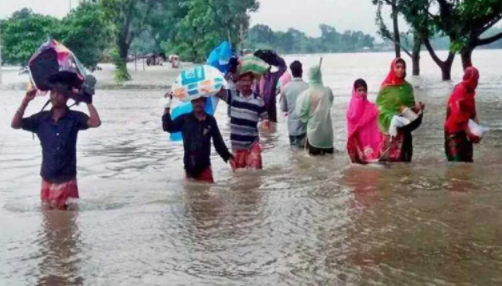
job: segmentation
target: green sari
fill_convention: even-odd
[[[401,114],[401,107],[404,106],[411,108],[415,107],[415,100],[414,95],[413,88],[410,83],[404,81],[401,85],[383,86],[378,95],[376,102],[379,112],[378,122],[380,130],[385,134],[388,134],[389,129],[391,121],[393,116]]]

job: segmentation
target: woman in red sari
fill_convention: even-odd
[[[469,131],[468,124],[469,120],[477,121],[475,98],[475,90],[477,87],[479,79],[479,73],[477,69],[473,67],[468,67],[465,72],[462,82],[455,87],[448,101],[446,122],[444,127],[445,131],[445,150],[448,161],[453,162],[473,162],[473,143],[479,143],[480,137],[474,135]]]

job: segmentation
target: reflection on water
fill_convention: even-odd
[[[39,265],[39,275],[37,285],[49,285],[53,286],[62,285],[84,285],[84,279],[81,277],[78,265],[80,261],[79,255],[80,249],[79,243],[80,235],[76,221],[78,212],[68,211],[69,212],[42,210],[43,218],[43,234],[40,241],[42,260]]]
[[[213,154],[213,170],[217,184],[207,185],[184,181],[182,146],[168,141],[161,129],[161,111],[157,104],[163,90],[99,90],[95,101],[103,121],[102,128],[83,132],[79,135],[78,163],[80,197],[78,212],[61,212],[41,211],[39,197],[40,146],[29,133],[9,130],[9,122],[22,97],[22,91],[3,89],[0,122],[0,285],[177,285],[502,285],[502,193],[502,154],[501,51],[479,51],[474,54],[481,71],[481,79],[477,100],[478,114],[482,122],[494,129],[475,150],[475,164],[447,164],[444,157],[442,128],[446,99],[454,83],[439,81],[439,71],[426,56],[423,63],[423,76],[412,79],[417,98],[427,104],[424,124],[414,135],[415,150],[414,163],[376,166],[352,166],[344,151],[346,142],[345,113],[353,80],[362,76],[369,82],[371,99],[375,97],[379,83],[386,76],[392,54],[336,55],[324,56],[325,80],[335,91],[335,104],[332,111],[336,148],[342,151],[332,157],[314,158],[289,147],[284,117],[273,131],[262,135],[264,170],[233,173],[217,154]],[[225,105],[221,105],[216,116],[223,135],[227,140],[229,136]],[[37,98],[29,108],[28,113],[37,112],[44,102],[44,98]],[[301,60],[307,65],[317,62],[319,56],[301,56]],[[163,81],[163,74],[157,71],[151,75],[156,85]],[[457,61],[454,72],[455,81],[461,77],[461,66]]]

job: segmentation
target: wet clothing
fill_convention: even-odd
[[[379,114],[375,104],[369,102],[367,98],[360,96],[353,88],[352,97],[347,112],[347,128],[348,132],[347,149],[352,162],[355,163],[365,163],[379,159],[382,141],[382,136],[378,127],[378,116]]]
[[[246,96],[241,96],[239,92],[235,92],[231,90],[229,90],[220,98],[231,106],[230,110],[231,132],[231,140],[232,150],[249,150],[254,144],[259,142],[258,122],[262,119],[267,119],[268,117],[263,99],[255,94],[245,97]]]
[[[307,127],[307,140],[311,146],[320,149],[326,149],[328,150],[333,148],[333,129],[331,115],[331,110],[334,98],[331,89],[323,86],[321,72],[319,66],[314,66],[309,73],[309,89],[303,92],[298,98],[296,105],[296,114]]]
[[[295,111],[298,98],[301,94],[309,88],[309,85],[300,78],[295,78],[282,89],[281,94],[282,95],[280,104],[282,112],[287,112],[288,116],[288,131],[290,136],[298,136],[306,134],[306,126],[304,122],[302,122]]]
[[[295,146],[300,148],[304,148],[305,147],[306,137],[306,133],[296,136],[289,136],[290,144],[291,146]]]
[[[78,135],[79,131],[88,129],[88,124],[89,116],[84,113],[67,109],[66,113],[56,123],[52,117],[52,111],[44,111],[22,119],[22,129],[28,131],[35,133],[39,139],[42,147],[42,157],[41,176],[45,181],[53,183],[63,183],[73,180],[77,174],[77,166],[76,149]]]
[[[69,199],[78,199],[79,197],[78,187],[76,178],[71,179],[71,180],[61,183],[48,182],[42,178],[41,198],[42,202],[52,207],[59,209],[66,209],[67,205]]]
[[[468,138],[467,134],[464,132],[460,132],[452,134],[445,133],[445,152],[448,162],[464,162],[473,163],[473,144]]]
[[[412,132],[420,126],[424,115],[420,113],[418,119],[407,125],[398,129],[398,134],[391,142],[389,134],[389,127],[394,116],[400,116],[401,112],[401,107],[404,106],[411,108],[415,108],[415,100],[412,86],[403,78],[398,78],[395,74],[395,69],[397,62],[402,61],[401,59],[395,59],[392,64],[389,74],[382,85],[376,101],[379,113],[378,121],[380,130],[383,134],[385,138],[382,147],[382,156],[381,161],[401,162],[411,162],[413,153],[412,136]]]
[[[255,169],[262,169],[262,165],[261,148],[259,143],[255,143],[250,149],[244,150],[234,150],[233,155],[234,155],[235,169],[244,169],[248,168]]]
[[[473,145],[466,132],[469,120],[473,120],[477,117],[475,99],[475,90],[477,86],[479,78],[479,72],[473,66],[466,69],[463,82],[456,86],[448,100],[446,121],[445,122],[445,151],[448,160],[458,162],[473,162]]]
[[[334,154],[334,148],[317,148],[311,145],[307,139],[306,147],[309,154],[313,156],[322,156],[330,154]]]
[[[210,156],[211,154],[211,140],[212,138],[215,149],[225,162],[231,159],[231,155],[226,146],[220,132],[215,119],[213,116],[206,114],[204,120],[199,120],[193,112],[182,115],[172,121],[170,113],[166,113],[162,116],[163,130],[170,133],[181,132],[183,137],[184,153],[184,163],[186,172],[190,177],[197,178],[207,169],[211,166]]]
[[[287,67],[285,61],[280,57],[276,56],[275,61],[268,63],[278,68],[278,72],[271,72],[267,73],[263,76],[259,85],[259,93],[263,98],[269,118],[270,122],[277,122],[277,108],[276,106],[277,84],[282,75],[287,71]]]
[[[192,179],[199,182],[204,182],[212,184],[214,181],[211,167],[209,167],[196,176],[190,175],[192,174],[186,173],[187,180],[188,179]]]

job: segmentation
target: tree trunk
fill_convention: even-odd
[[[400,43],[400,36],[398,18],[399,12],[396,5],[397,5],[396,0],[394,0],[393,3],[392,8],[392,12],[393,28],[395,48],[396,58],[401,58],[401,48],[399,44]]]
[[[452,63],[449,63],[449,64],[445,62],[440,66],[442,74],[442,79],[443,81],[447,81],[451,80],[451,73]]]
[[[442,73],[442,78],[444,81],[449,80],[451,80],[451,70],[453,62],[455,58],[455,54],[451,52],[450,51],[446,61],[442,61],[437,55],[434,50],[431,44],[429,39],[424,39],[424,43],[431,56],[435,62],[440,68]]]
[[[461,53],[461,56],[463,68],[464,70],[468,67],[472,66],[472,53],[474,49],[473,47],[469,46],[463,49]]]
[[[420,57],[422,42],[415,34],[414,39],[414,41],[412,55],[413,72],[413,76],[419,76],[420,74]]]
[[[414,52],[412,55],[413,74],[413,76],[419,76],[420,74],[420,52],[416,53]]]
[[[125,81],[131,80],[131,77],[127,69],[127,62],[128,56],[129,46],[125,40],[120,38],[117,41],[118,51],[118,55],[115,61],[116,70],[115,75],[116,80],[120,82]]]

